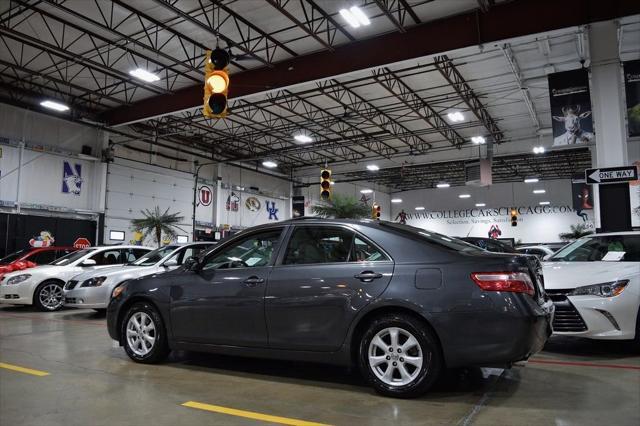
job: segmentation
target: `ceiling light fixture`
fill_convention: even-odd
[[[56,102],[48,100],[40,102],[40,105],[47,108],[62,112],[69,110],[69,107],[63,104]]]
[[[486,140],[483,136],[472,136],[471,139],[472,143],[477,144],[475,145],[483,144],[487,141]]]
[[[475,206],[478,207],[484,207],[487,205],[484,203],[476,203]]]
[[[546,190],[544,189],[537,189],[533,190],[533,193],[536,194],[542,194],[546,193]]]
[[[395,199],[391,199],[391,203],[402,203],[402,199],[398,198],[393,198]]]
[[[448,119],[452,122],[460,122],[464,121],[464,116],[461,112],[457,111],[455,112],[451,112],[447,114]]]
[[[265,160],[267,161],[263,161],[262,164],[263,166],[269,168],[273,168],[277,167],[277,163],[273,161],[269,160]]]
[[[362,189],[360,192],[363,194],[368,194],[373,193],[373,190],[369,189]]]
[[[533,147],[533,153],[536,154],[541,154],[545,153],[546,150],[545,149],[543,146],[535,146],[537,147]]]
[[[450,184],[448,183],[439,183],[435,186],[438,188],[449,188],[450,186]]]
[[[526,183],[535,183],[539,182],[539,179],[537,178],[525,178],[524,181]]]
[[[458,197],[462,199],[467,199],[471,197],[471,195],[469,194],[460,194]]]
[[[313,141],[313,138],[303,133],[299,133],[294,135],[294,140],[301,143],[309,143]]]
[[[380,167],[374,164],[371,164],[366,166],[366,168],[370,171],[378,171]]]
[[[416,212],[417,211],[420,211],[425,210],[425,207],[419,206],[420,207],[415,207]]]
[[[552,204],[548,201],[543,201],[538,204],[540,205],[548,205]]]
[[[154,82],[159,80],[161,79],[157,75],[150,72],[141,68],[137,68],[137,69],[130,71],[129,72],[130,75],[146,82]]]
[[[366,26],[370,25],[370,20],[362,10],[358,6],[354,6],[348,9],[341,9],[339,12],[343,18],[351,27],[356,28],[362,26]]]

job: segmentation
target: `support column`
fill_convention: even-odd
[[[589,35],[591,80],[591,92],[596,142],[592,163],[593,167],[609,167],[628,165],[627,150],[627,134],[624,120],[625,116],[623,83],[618,48],[618,24],[615,20],[591,24],[588,31]],[[625,230],[631,228],[630,220],[620,220],[621,212],[629,211],[629,194],[627,183],[618,185],[593,185],[595,223],[597,228],[603,231]],[[601,199],[607,203],[600,203]]]

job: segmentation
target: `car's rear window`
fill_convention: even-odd
[[[477,246],[476,246],[453,237],[449,237],[438,233],[407,225],[398,224],[390,222],[380,222],[383,226],[388,227],[405,234],[426,242],[444,247],[451,250],[463,252],[486,252]]]
[[[27,250],[23,249],[8,255],[0,260],[0,264],[8,264],[20,258],[21,257],[26,254]]]

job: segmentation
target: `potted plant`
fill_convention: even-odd
[[[178,213],[169,213],[169,207],[162,213],[157,205],[153,211],[146,209],[141,211],[144,217],[139,219],[133,219],[131,222],[133,229],[134,229],[142,233],[142,239],[143,241],[148,235],[153,234],[159,248],[162,244],[162,233],[171,240],[176,237],[176,229],[183,230],[178,225],[184,218],[183,216],[179,216]]]
[[[332,199],[328,202],[321,204],[314,205],[312,208],[312,212],[318,216],[325,218],[348,219],[360,219],[369,217],[371,213],[370,207],[365,204],[353,196],[345,196],[337,194],[333,194]]]

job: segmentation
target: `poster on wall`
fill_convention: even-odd
[[[237,212],[239,207],[240,199],[239,195],[232,191],[231,191],[227,198],[225,207],[227,211],[236,212]]]
[[[582,218],[583,222],[587,222],[589,216],[585,210],[593,210],[592,186],[587,184],[584,179],[572,179],[572,191],[573,207],[577,215]]]
[[[629,136],[631,137],[640,135],[640,60],[624,62],[624,73],[627,111]]]
[[[563,146],[590,142],[594,141],[594,133],[588,74],[586,69],[575,70],[551,74],[548,77],[553,134],[553,146]]]
[[[203,206],[207,206],[211,205],[213,197],[212,196],[212,191],[210,187],[206,185],[202,185],[198,190],[198,206],[202,205]]]
[[[79,196],[81,193],[81,187],[83,180],[81,174],[82,168],[81,164],[72,164],[68,161],[63,161],[63,168],[62,192],[67,194],[71,194]]]
[[[292,199],[292,213],[294,218],[297,217],[301,217],[305,216],[305,197],[303,196],[293,196]]]
[[[631,227],[640,227],[640,180],[639,180],[629,182],[630,207],[631,209]],[[639,176],[640,174],[640,160],[633,163],[638,168]]]

